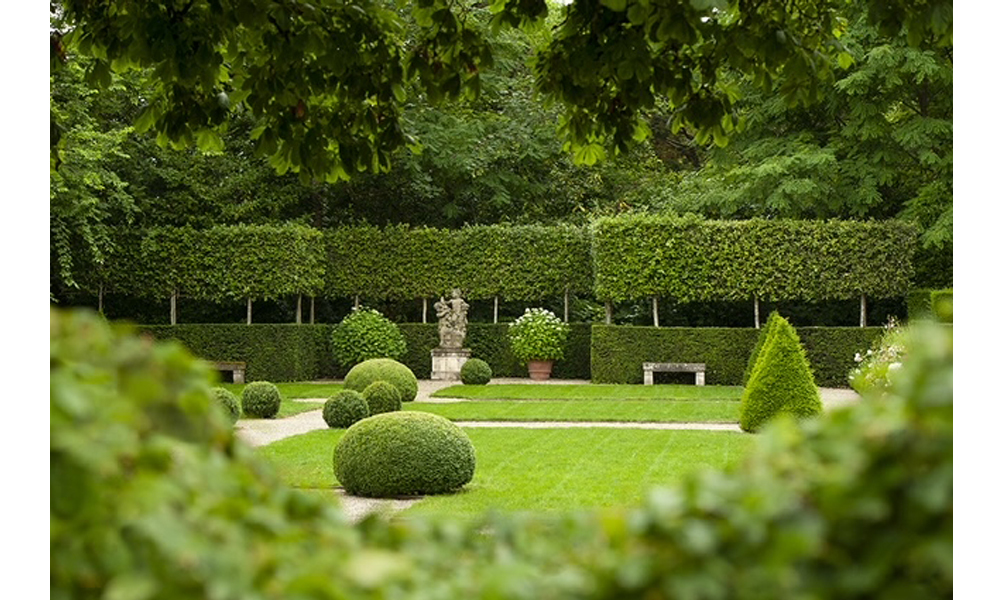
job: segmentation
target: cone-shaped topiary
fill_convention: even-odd
[[[746,431],[756,431],[768,420],[780,412],[793,414],[799,417],[806,417],[822,413],[822,407],[818,390],[799,339],[793,327],[783,318],[778,315],[768,338],[765,342],[741,400],[739,426]]]
[[[460,377],[463,384],[470,385],[485,385],[489,383],[493,375],[490,365],[483,360],[475,358],[471,358],[464,363],[460,371]]]
[[[243,412],[246,416],[256,418],[273,418],[279,411],[282,398],[279,390],[273,383],[262,381],[248,383],[242,392],[242,406]]]
[[[748,383],[765,342],[773,328],[776,321],[780,316],[777,311],[772,311],[769,316],[764,326],[759,332],[755,345],[749,357],[746,369],[743,376],[742,385],[745,387]]]
[[[322,415],[329,428],[347,428],[370,415],[369,405],[361,394],[352,390],[343,390],[329,398],[324,405]]]
[[[415,399],[418,389],[418,381],[412,371],[402,363],[391,359],[380,358],[367,360],[353,367],[346,375],[344,381],[345,388],[361,393],[372,383],[380,380],[389,382],[400,391],[402,401],[407,402]]]
[[[386,381],[379,380],[374,382],[367,386],[362,394],[368,406],[369,411],[371,415],[402,410],[401,393],[395,386]]]
[[[445,493],[456,490],[472,480],[476,462],[474,448],[467,434],[452,422],[440,416],[416,411],[401,411],[381,414],[362,420],[348,429],[336,446],[333,459],[336,478],[349,494],[367,497],[391,497],[409,495]]]
[[[230,422],[235,423],[241,415],[240,401],[233,393],[226,389],[221,387],[214,387],[211,391],[214,400],[223,406],[225,412],[229,418]]]

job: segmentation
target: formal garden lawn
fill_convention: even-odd
[[[434,392],[431,396],[443,398],[527,400],[528,399],[574,400],[739,400],[744,388],[737,386],[702,386],[669,384],[647,385],[603,384],[490,384],[488,385],[455,385]]]
[[[625,422],[695,422],[738,423],[739,401],[661,400],[485,400],[442,404],[438,403],[417,402],[404,404],[404,410],[414,410],[434,413],[454,421],[602,421]]]
[[[485,429],[466,430],[476,449],[477,465],[474,478],[463,490],[455,494],[427,497],[404,513],[471,517],[490,510],[509,511],[569,511],[588,508],[633,506],[638,503],[652,486],[677,484],[687,474],[706,467],[723,467],[739,461],[756,437],[740,433],[687,430],[581,429]],[[283,480],[293,487],[334,497],[333,488],[338,485],[333,470],[333,450],[344,430],[325,429],[287,438],[258,449],[259,454],[274,465]]]

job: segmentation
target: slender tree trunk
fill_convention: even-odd
[[[759,299],[757,295],[754,295],[753,299],[754,305],[754,321],[756,329],[760,329],[760,310]]]
[[[103,284],[99,284],[98,295],[98,313],[103,316],[104,314],[103,298],[104,294],[104,288]]]
[[[862,293],[860,303],[860,327],[867,327],[867,299],[865,294]]]
[[[359,308],[360,304],[359,295],[355,295],[354,298],[354,302],[353,307],[356,311]]]
[[[652,301],[652,305],[653,321],[654,327],[660,327],[659,323],[658,296],[653,296]]]
[[[422,323],[427,323],[427,314],[428,304],[428,300],[426,297],[422,299]]]
[[[177,325],[177,302],[178,294],[176,288],[171,295],[170,304],[170,319],[171,325]]]
[[[612,322],[612,304],[610,300],[605,302],[605,324],[610,325]]]
[[[310,300],[310,324],[315,324],[315,297],[311,295]]]
[[[498,314],[499,300],[499,296],[494,296],[494,307],[493,314],[494,324],[498,324]]]
[[[296,319],[296,324],[302,324],[302,296],[300,293],[297,298]]]
[[[569,305],[570,301],[568,288],[564,293],[564,322],[569,323]]]
[[[252,322],[252,299],[248,296],[247,303],[247,318],[246,322],[249,326]]]

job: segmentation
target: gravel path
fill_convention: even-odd
[[[237,436],[246,443],[255,447],[263,446],[288,437],[327,427],[318,404],[325,402],[324,398],[288,400],[317,404],[317,409],[281,419],[259,419],[238,421],[235,427]],[[455,422],[458,426],[466,428],[526,428],[530,429],[551,428],[630,428],[635,429],[740,431],[738,424],[720,423],[647,423],[625,422],[501,422],[477,421],[473,422]],[[395,512],[409,507],[420,499],[385,500],[355,497],[338,490],[343,508],[351,521],[357,521],[374,512]],[[825,408],[830,409],[853,404],[861,398],[851,389],[820,388],[821,399]],[[437,403],[460,402],[468,401],[463,399],[431,398],[431,394],[457,382],[420,380],[415,401]],[[549,380],[545,382],[532,382],[526,379],[512,378],[494,378],[491,383],[504,384],[543,383],[554,384],[577,384],[590,383],[585,380]]]

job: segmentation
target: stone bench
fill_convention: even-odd
[[[704,363],[667,363],[643,362],[644,380],[644,385],[653,385],[653,372],[690,372],[695,373],[695,384],[701,386],[705,386],[705,370],[706,368]]]
[[[233,383],[240,384],[245,383],[245,379],[246,363],[237,361],[217,361],[212,363],[214,369],[221,371],[231,371],[233,374]]]

